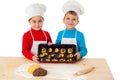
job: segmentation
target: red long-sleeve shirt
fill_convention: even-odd
[[[31,35],[30,30],[26,32],[25,32],[23,36],[22,43],[22,54],[27,58],[31,60],[33,59],[31,58],[35,55],[34,54],[30,52],[31,48],[32,48],[33,40]],[[50,36],[49,32],[46,31],[45,30],[43,34],[43,32],[40,28],[40,30],[35,30],[31,29],[31,31],[33,35],[35,41],[45,41],[47,36],[47,42],[52,42],[51,36]],[[44,34],[45,32],[46,36],[46,38]]]

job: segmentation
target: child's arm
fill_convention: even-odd
[[[82,33],[78,35],[80,36],[77,37],[78,51],[80,54],[80,58],[83,58],[87,53],[87,48],[86,47],[84,35]]]
[[[47,40],[48,45],[50,43],[52,43],[52,39],[49,33],[50,32],[46,32]]]
[[[57,44],[61,44],[62,37],[62,33],[60,32],[58,32],[57,38],[55,43]]]
[[[22,43],[22,52],[23,56],[27,58],[28,59],[32,60],[33,55],[34,56],[30,51],[30,47],[29,42],[28,35],[24,34],[23,36]]]

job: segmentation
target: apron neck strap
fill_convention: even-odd
[[[30,29],[30,33],[32,37],[32,38],[34,42],[34,38],[31,30]]]
[[[62,35],[62,39],[63,38],[66,31],[65,29]],[[75,30],[75,39],[77,36],[77,30]]]

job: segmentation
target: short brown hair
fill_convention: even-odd
[[[71,15],[77,16],[79,22],[79,18],[76,12],[74,11],[69,11],[65,14],[64,19],[67,13],[68,14],[73,14]]]

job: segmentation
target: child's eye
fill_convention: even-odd
[[[35,19],[34,21],[33,19],[33,23],[36,23]]]
[[[42,20],[37,21],[40,22],[42,22]]]
[[[66,18],[68,20],[71,18]]]
[[[73,19],[74,22],[76,19]]]

